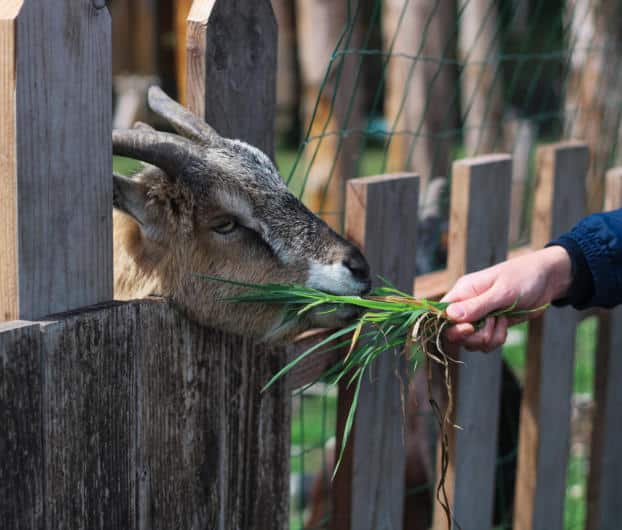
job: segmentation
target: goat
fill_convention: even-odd
[[[287,188],[270,158],[258,149],[242,141],[222,137],[215,130],[170,98],[157,87],[151,87],[147,95],[150,108],[168,121],[178,134],[157,131],[145,125],[112,133],[114,154],[130,157],[147,163],[144,169],[131,178],[113,174],[114,234],[114,290],[116,299],[128,299],[155,294],[168,298],[192,319],[203,325],[271,340],[286,340],[311,327],[334,327],[342,325],[356,315],[351,308],[344,308],[328,314],[319,307],[300,320],[284,322],[284,307],[267,304],[234,304],[227,300],[240,294],[243,288],[235,284],[211,281],[201,275],[248,283],[302,284],[337,294],[360,295],[370,289],[369,267],[360,250],[336,233],[302,204]]]

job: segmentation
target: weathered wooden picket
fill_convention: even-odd
[[[267,393],[260,390],[288,355],[285,349],[256,344],[247,339],[199,327],[160,299],[112,302],[111,187],[110,20],[103,0],[6,0],[0,4],[0,252],[0,370],[0,529],[284,529],[288,527],[290,391],[314,380],[340,353],[325,354],[302,366]],[[492,155],[456,162],[453,167],[449,270],[414,279],[419,181],[415,175],[386,175],[349,182],[347,191],[346,234],[366,252],[374,274],[383,274],[420,296],[440,297],[460,275],[502,260],[507,256],[512,164],[508,155]],[[269,0],[195,0],[189,17],[187,98],[190,108],[228,135],[240,137],[273,154],[276,28]],[[569,440],[569,419],[575,330],[580,316],[569,309],[553,309],[530,326],[527,371],[522,409],[514,527],[523,530],[561,530]],[[400,356],[388,355],[378,361],[374,381],[365,381],[349,447],[333,487],[332,530],[402,529],[405,463],[399,378],[405,374]],[[464,428],[452,435],[448,488],[462,530],[491,529],[501,366],[500,355],[460,352],[466,364],[457,369],[457,406],[454,420]],[[618,358],[622,313],[616,309],[601,318],[594,430],[589,484],[588,530],[618,529],[621,518],[622,457],[619,453],[622,363]],[[584,215],[584,184],[588,155],[585,145],[570,143],[540,148],[531,247],[536,249]],[[622,207],[622,170],[610,171],[606,208]],[[337,427],[341,436],[351,396],[348,388],[340,387]],[[440,511],[434,521],[434,530],[447,527]]]
[[[288,520],[290,401],[284,382],[263,395],[260,389],[285,359],[285,350],[257,345],[246,339],[198,327],[160,300],[112,303],[110,19],[103,0],[12,1],[0,3],[0,214],[2,218],[0,265],[0,304],[3,320],[0,336],[0,528],[116,528],[120,529],[175,528],[287,528]],[[229,1],[202,2],[207,18],[196,38],[203,39],[202,58],[206,67],[190,71],[194,88],[202,93],[204,114],[227,135],[239,137],[273,153],[276,28],[268,0],[235,2],[245,17],[233,16]]]

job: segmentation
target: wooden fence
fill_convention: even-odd
[[[0,5],[0,237],[0,306],[3,322],[0,326],[0,529],[284,529],[288,527],[290,391],[311,381],[335,358],[333,353],[318,357],[264,394],[260,388],[293,351],[256,344],[247,339],[199,327],[159,299],[120,303],[112,302],[111,185],[110,20],[103,0],[10,0]],[[458,276],[506,258],[512,165],[509,155],[490,155],[453,164],[449,269],[414,280],[418,183],[415,175],[388,175],[349,182],[347,194],[346,233],[365,250],[374,273],[388,276],[400,287],[428,297],[440,297]],[[188,103],[225,135],[239,137],[273,153],[276,28],[269,0],[195,0],[189,20]],[[575,329],[580,316],[569,309],[554,309],[530,326],[527,370],[521,419],[515,529],[562,529]],[[404,504],[405,461],[399,377],[404,377],[404,364],[397,354],[380,358],[373,382],[365,382],[348,451],[333,485],[333,530],[400,529]],[[452,436],[449,488],[456,518],[464,530],[491,529],[501,364],[499,355],[461,352],[465,365],[456,371],[458,402],[454,420],[464,428]],[[619,528],[622,468],[617,424],[621,400],[622,363],[618,358],[622,312],[608,312],[601,325],[588,512],[588,530]],[[589,156],[584,145],[573,143],[540,148],[531,245],[536,248],[580,218],[584,211],[584,180]],[[622,205],[622,171],[608,174],[608,209]],[[342,432],[351,394],[346,387],[339,388],[338,433]],[[445,523],[437,516],[433,528],[441,530]]]

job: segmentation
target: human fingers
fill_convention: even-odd
[[[479,295],[465,300],[461,300],[450,304],[446,310],[447,315],[453,322],[476,322],[494,311],[505,308],[515,303],[517,297],[512,289],[505,289],[500,286],[496,285]]]
[[[503,345],[507,339],[508,329],[509,323],[507,317],[502,316],[498,318],[497,317],[492,337],[486,348],[481,351],[487,352],[491,352],[495,350]]]
[[[475,332],[475,329],[473,325],[469,323],[460,323],[450,327],[445,330],[444,335],[446,340],[452,343],[460,343],[469,336]]]
[[[462,344],[468,351],[481,351],[488,346],[489,343],[492,339],[495,327],[495,317],[488,317],[481,328],[471,335],[462,339]]]
[[[441,300],[443,302],[455,302],[471,298],[479,295],[491,288],[495,279],[494,268],[488,268],[474,273],[468,274],[460,278]]]
[[[507,338],[507,332],[509,323],[507,318],[502,316],[498,318],[488,318],[486,325],[480,332],[476,333],[464,340],[464,347],[471,351],[492,352],[504,344]]]

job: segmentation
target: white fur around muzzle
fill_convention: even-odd
[[[316,263],[312,263],[309,269],[306,286],[312,288],[329,292],[333,294],[342,295],[362,295],[368,286],[366,283],[355,279],[352,275],[351,271],[345,266],[339,263],[330,264],[330,265]]]

